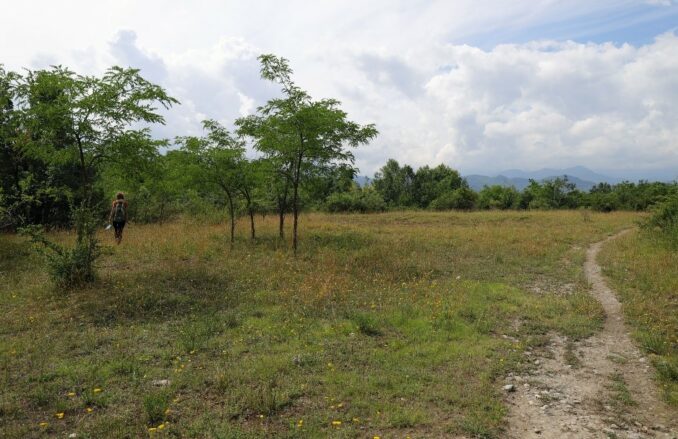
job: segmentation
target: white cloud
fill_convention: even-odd
[[[0,40],[13,42],[0,47],[0,61],[15,69],[61,63],[84,73],[99,73],[113,63],[141,68],[144,75],[166,87],[182,104],[166,112],[167,126],[156,129],[156,134],[168,137],[201,133],[200,120],[212,117],[228,125],[277,93],[277,87],[259,79],[258,53],[271,52],[289,58],[298,83],[315,97],[338,97],[352,118],[362,123],[375,122],[381,134],[375,142],[356,151],[357,163],[363,173],[371,174],[390,157],[417,166],[442,162],[469,172],[489,172],[516,167],[523,168],[558,167],[579,164],[605,169],[678,167],[678,36],[669,32],[644,45],[534,40],[523,44],[504,44],[481,48],[471,43],[477,36],[497,35],[592,16],[608,16],[611,12],[644,4],[640,1],[621,0],[554,2],[550,0],[499,2],[490,0],[374,1],[331,0],[312,4],[301,0],[248,2],[201,1],[190,4],[173,0],[102,0],[95,9],[85,0],[68,2],[68,8],[58,3],[24,0],[0,18]],[[657,6],[676,1],[648,0]],[[644,6],[660,12],[673,9]],[[618,22],[604,24],[618,29]],[[575,34],[581,30],[573,24]]]
[[[601,168],[666,167],[678,165],[678,38],[673,34],[666,34],[657,38],[654,43],[640,48],[607,44],[548,43],[499,46],[489,52],[462,46],[448,46],[448,62],[456,66],[450,71],[433,76],[426,86],[428,95],[437,102],[442,117],[452,133],[456,133],[455,148],[468,153],[454,155],[460,166],[470,169],[557,166],[580,164]],[[465,141],[463,133],[474,133],[470,141]]]

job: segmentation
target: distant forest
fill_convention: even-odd
[[[642,211],[678,193],[678,183],[646,182],[599,183],[585,193],[564,177],[531,182],[522,190],[492,184],[474,192],[456,170],[444,165],[414,169],[390,159],[367,185],[358,186],[351,148],[368,142],[377,135],[376,127],[350,122],[335,100],[314,100],[291,81],[291,70],[284,59],[265,54],[262,58],[262,78],[280,84],[284,97],[270,101],[255,114],[235,121],[233,134],[214,121],[204,121],[204,137],[180,137],[170,140],[153,139],[142,123],[164,123],[156,108],[180,104],[158,86],[148,82],[134,69],[111,68],[103,77],[82,76],[61,67],[24,73],[10,72],[0,67],[0,228],[10,231],[29,224],[56,227],[70,226],[75,207],[86,205],[102,225],[113,196],[119,190],[129,199],[129,215],[134,222],[163,222],[183,214],[218,219],[226,218],[247,217],[254,237],[256,215],[278,215],[282,237],[286,215],[308,210],[335,212],[378,212],[394,209],[466,210],[479,209],[591,209],[597,211],[629,210]],[[248,146],[258,152],[259,159],[249,159],[245,153]]]

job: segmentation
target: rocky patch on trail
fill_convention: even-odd
[[[645,359],[632,342],[624,325],[619,302],[605,283],[595,259],[602,243],[596,243],[588,249],[585,271],[592,288],[592,293],[602,304],[606,313],[606,322],[601,332],[583,341],[573,342],[564,337],[553,335],[549,344],[538,350],[527,350],[525,354],[529,363],[533,365],[530,371],[519,375],[509,375],[503,387],[509,407],[507,437],[514,439],[541,438],[623,438],[627,439],[666,438],[678,439],[677,411],[666,406],[661,400],[651,376],[653,372]]]

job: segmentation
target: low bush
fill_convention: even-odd
[[[37,248],[46,258],[50,276],[56,286],[64,288],[71,288],[80,286],[95,280],[96,274],[95,264],[96,260],[101,254],[101,248],[96,235],[96,230],[98,223],[92,210],[83,207],[79,207],[72,210],[73,224],[76,230],[76,241],[73,247],[69,248],[47,240],[39,226],[33,226],[22,229],[24,234],[28,235]]]
[[[375,191],[367,189],[358,189],[348,192],[338,193],[334,193],[330,195],[325,203],[325,210],[335,213],[340,212],[365,213],[381,212],[386,210],[386,205],[381,195]]]
[[[673,248],[678,248],[678,192],[666,198],[666,200],[656,205],[653,210],[651,216],[643,225],[646,230],[657,231],[670,243]]]
[[[471,188],[464,187],[448,192],[444,193],[430,203],[430,208],[434,210],[447,210],[456,209],[469,210],[475,207],[477,199],[477,195]]]

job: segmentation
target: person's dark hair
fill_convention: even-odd
[[[121,200],[124,199],[124,194],[121,192],[117,192],[116,197],[117,200]]]

